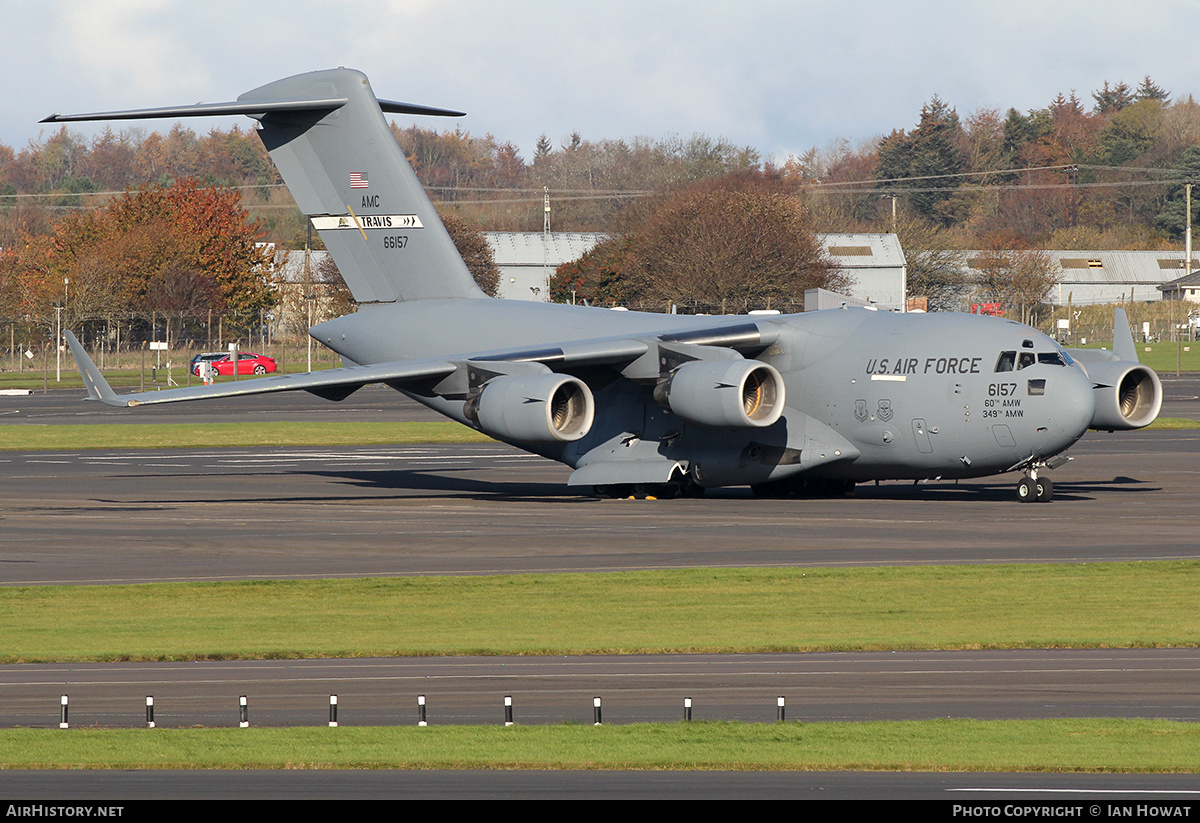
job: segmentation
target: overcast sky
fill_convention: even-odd
[[[1177,97],[1200,93],[1189,34],[1200,31],[1200,4],[1194,0],[943,2],[796,1],[608,0],[603,2],[444,0],[202,0],[42,0],[36,3],[0,0],[3,26],[0,62],[7,85],[0,104],[0,142],[18,149],[50,132],[36,121],[49,114],[231,100],[246,90],[287,75],[342,65],[363,70],[382,98],[464,110],[463,130],[515,143],[528,161],[540,133],[560,145],[576,130],[587,140],[702,133],[749,145],[778,160],[844,138],[855,144],[916,123],[922,104],[936,94],[965,116],[979,109],[1037,108],[1074,89],[1090,109],[1092,92],[1107,80],[1136,86],[1146,74]],[[428,127],[447,128],[447,120],[423,119]],[[204,132],[213,124],[190,120],[189,127]],[[166,131],[153,121],[137,125]]]

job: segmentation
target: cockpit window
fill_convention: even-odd
[[[1023,352],[1020,353],[1017,369],[1020,370],[1035,364],[1035,355],[1031,352]]]
[[[1038,362],[1042,364],[1061,366],[1066,366],[1067,364],[1060,352],[1042,352],[1037,354]]]
[[[997,361],[994,372],[1006,372],[1014,370],[1016,354],[1016,351],[1006,351],[1001,353]]]

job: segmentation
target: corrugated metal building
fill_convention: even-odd
[[[854,280],[849,296],[887,310],[903,310],[907,288],[907,264],[898,238],[896,234],[871,233],[831,233],[818,235],[830,258],[840,270]]]
[[[540,232],[483,232],[492,250],[495,263],[500,272],[499,298],[540,301],[549,301],[549,281],[559,265],[578,259],[609,235],[601,233],[584,233],[552,232],[547,235]]]
[[[1069,301],[1075,305],[1111,303],[1130,298],[1131,291],[1135,301],[1152,301],[1162,299],[1159,286],[1177,279],[1184,270],[1184,251],[1093,251],[1051,250],[1044,252],[1057,266],[1059,283],[1051,289],[1048,300],[1057,305],[1066,305]],[[972,263],[995,254],[985,251],[969,251],[964,254],[968,272],[978,267]],[[1194,256],[1192,270],[1200,270]]]

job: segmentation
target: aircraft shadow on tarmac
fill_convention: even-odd
[[[476,478],[416,471],[381,470],[345,472],[311,472],[312,476],[323,477],[358,487],[379,490],[427,491],[443,497],[448,496],[476,499],[543,500],[548,498],[575,499],[591,497],[589,490],[558,483],[483,480]],[[848,499],[876,499],[951,502],[955,501],[970,502],[989,501],[1016,502],[1012,484],[934,482],[916,485],[906,482],[892,482],[878,485],[860,484]],[[1092,500],[1097,493],[1141,494],[1161,491],[1161,487],[1125,475],[1108,480],[1063,481],[1055,485],[1055,501]],[[754,498],[748,488],[726,488],[709,490],[709,498]],[[814,496],[790,498],[804,500],[831,499]]]
[[[877,486],[864,484],[857,487],[854,496],[861,499],[922,500],[942,502],[966,501],[977,502],[981,500],[1004,502],[1016,502],[1013,487],[1009,484],[1000,484],[993,482],[956,482],[924,482],[916,486],[911,483],[887,483]],[[1162,487],[1127,476],[1117,476],[1110,480],[1059,481],[1054,484],[1054,501],[1073,501],[1094,500],[1100,494],[1142,494],[1162,491]]]
[[[380,470],[376,471],[324,472],[309,472],[312,476],[325,478],[357,487],[379,490],[404,490],[412,492],[427,491],[441,497],[450,496],[477,499],[537,500],[548,498],[576,498],[589,495],[582,489],[569,487],[562,483],[546,483],[514,481],[490,481],[472,477],[454,476],[411,470]]]

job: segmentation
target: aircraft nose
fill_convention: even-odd
[[[1072,367],[1055,382],[1052,414],[1050,415],[1048,428],[1055,443],[1053,448],[1058,451],[1067,448],[1082,436],[1090,426],[1095,414],[1095,395],[1091,381],[1079,367]]]

